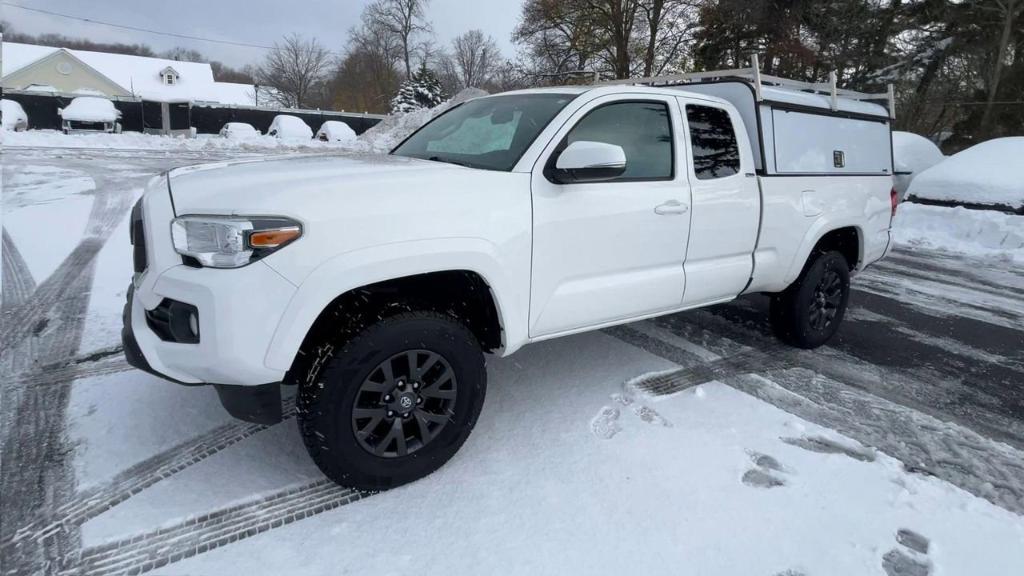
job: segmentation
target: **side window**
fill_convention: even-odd
[[[567,135],[564,146],[580,140],[606,143],[623,147],[627,162],[626,172],[614,181],[669,179],[673,178],[673,142],[669,112],[666,104],[654,102],[624,102],[610,104],[596,108],[586,115]]]
[[[708,180],[722,178],[737,174],[740,169],[740,157],[738,143],[732,122],[728,112],[723,109],[696,105],[687,105],[686,109],[693,152],[694,171],[699,180]]]

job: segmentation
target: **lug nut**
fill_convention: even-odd
[[[421,397],[419,397],[416,399],[416,403],[418,404],[422,404],[423,400]]]
[[[403,418],[408,418],[411,414],[411,412],[407,412],[402,415]]]
[[[397,384],[397,388],[399,389],[403,389],[405,385],[406,384],[402,381],[399,381]]]
[[[383,399],[385,402],[389,402],[392,400],[392,396],[389,394],[387,395],[385,395]]]
[[[394,412],[390,410],[387,412],[387,416],[390,417],[394,417]]]
[[[420,386],[419,383],[414,382],[412,386],[414,390],[419,389]]]

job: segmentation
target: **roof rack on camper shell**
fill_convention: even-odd
[[[611,85],[638,84],[656,86],[674,86],[704,82],[709,80],[732,79],[746,81],[752,85],[758,102],[764,101],[763,86],[775,87],[809,93],[826,95],[830,97],[830,103],[832,111],[839,111],[839,98],[860,101],[881,101],[886,103],[890,119],[895,119],[895,94],[893,85],[889,84],[886,92],[873,94],[838,88],[837,72],[831,72],[829,83],[814,83],[783,78],[761,73],[758,55],[751,55],[751,67],[738,69],[720,70],[651,77],[595,81],[599,85]]]

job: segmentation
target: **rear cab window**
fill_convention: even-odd
[[[694,172],[698,180],[711,180],[729,177],[738,174],[741,169],[740,151],[736,132],[729,112],[723,108],[687,103],[685,107],[692,152]]]

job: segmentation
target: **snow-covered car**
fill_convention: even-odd
[[[312,129],[301,119],[295,116],[289,115],[276,115],[268,130],[267,135],[282,139],[303,139],[307,140],[312,139],[313,135]]]
[[[933,142],[922,136],[913,133],[897,131],[893,133],[893,148],[895,173],[894,180],[895,187],[901,200],[905,198],[910,185],[914,178],[921,173],[944,160],[945,156]]]
[[[443,465],[467,439],[481,411],[486,387],[485,351],[507,356],[528,344],[732,300],[747,293],[771,295],[771,322],[782,341],[808,350],[825,344],[840,327],[850,295],[850,277],[887,255],[897,201],[892,185],[891,114],[874,96],[837,89],[808,94],[807,84],[761,85],[758,75],[738,71],[725,79],[676,87],[578,86],[518,91],[470,100],[439,114],[386,155],[301,157],[173,170],[151,184],[130,215],[135,271],[124,314],[123,347],[130,365],[183,384],[213,383],[227,412],[252,422],[273,423],[282,420],[282,383],[296,385],[297,421],[308,451],[324,474],[341,484],[366,489],[385,489],[421,478]]]
[[[250,124],[239,122],[229,122],[223,126],[219,133],[221,137],[233,139],[248,139],[260,136],[260,132]]]
[[[112,101],[101,97],[85,96],[74,98],[65,108],[57,109],[62,119],[62,129],[65,134],[76,132],[102,132],[113,133],[121,131],[120,119],[122,113],[116,109]]]
[[[28,117],[21,105],[15,101],[7,99],[3,99],[0,103],[0,114],[2,114],[2,128],[6,130],[19,131],[17,132],[28,130]]]
[[[948,158],[917,176],[909,186],[908,200],[950,206],[963,206],[971,208],[990,208],[1024,214],[1024,137],[1011,137],[991,140],[981,143]]]
[[[316,138],[321,141],[330,142],[351,142],[355,140],[357,136],[352,128],[346,123],[339,121],[325,121],[321,126],[317,133]]]

